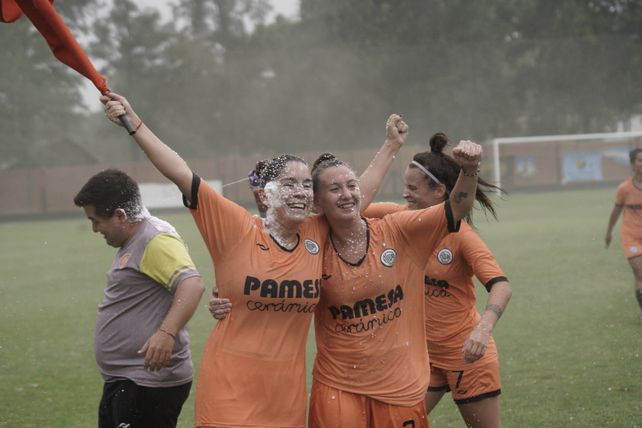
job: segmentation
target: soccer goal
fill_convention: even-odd
[[[552,188],[585,183],[613,182],[622,180],[630,174],[628,152],[633,148],[642,146],[642,131],[625,132],[537,136],[498,138],[491,140],[494,183],[507,189]]]

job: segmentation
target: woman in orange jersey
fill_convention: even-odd
[[[633,176],[620,184],[617,190],[615,204],[611,213],[605,237],[605,242],[607,249],[612,239],[612,230],[621,214],[624,212],[620,237],[625,256],[629,262],[633,271],[635,282],[635,293],[640,309],[640,314],[642,318],[642,256],[642,220],[642,148],[637,148],[630,151],[629,155]]]
[[[508,304],[512,290],[504,274],[498,265],[493,255],[474,230],[466,222],[462,222],[459,233],[447,235],[432,251],[425,267],[424,285],[426,320],[425,326],[431,370],[430,385],[426,394],[426,407],[429,413],[449,390],[467,426],[472,427],[501,427],[499,402],[500,382],[498,356],[492,334],[493,328]],[[392,204],[373,204],[363,213],[368,216],[381,217],[391,212],[424,209],[441,203],[452,194],[460,169],[459,165],[442,151],[449,141],[444,133],[437,133],[430,139],[430,151],[416,154],[405,172],[405,186],[404,197],[407,201],[407,206]],[[475,287],[472,278],[474,274],[489,292],[485,312],[480,316],[476,309]],[[484,209],[495,215],[492,203],[483,191],[497,188],[480,179],[475,198]]]
[[[274,159],[261,169],[259,199],[267,208],[265,220],[252,216],[243,208],[219,195],[203,180],[191,170],[185,161],[148,129],[134,112],[125,98],[113,93],[100,98],[111,121],[119,124],[118,116],[125,115],[136,129],[132,136],[159,171],[178,186],[210,253],[216,272],[216,283],[222,297],[230,300],[235,309],[225,322],[216,323],[205,347],[196,386],[195,423],[196,427],[305,427],[306,400],[305,345],[312,315],[318,303],[321,277],[322,250],[328,235],[325,221],[322,216],[309,217],[312,201],[312,180],[307,164],[301,159],[291,155],[282,155]],[[397,152],[399,142],[387,138],[382,151]],[[401,119],[395,115],[389,124],[396,127]]]
[[[423,210],[391,214],[382,219],[367,219],[360,216],[361,194],[358,178],[350,168],[330,155],[322,155],[315,164],[312,172],[315,194],[315,206],[326,218],[331,228],[323,263],[323,284],[320,302],[315,313],[315,331],[317,347],[310,404],[309,423],[310,428],[333,427],[369,428],[388,427],[428,427],[424,399],[429,377],[428,357],[425,344],[423,290],[423,269],[432,250],[450,231],[456,231],[460,220],[469,212],[474,200],[481,147],[471,142],[463,142],[453,151],[462,165],[462,171],[449,199],[437,206]]]

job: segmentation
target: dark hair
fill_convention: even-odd
[[[413,156],[413,161],[418,162],[439,180],[446,188],[448,194],[452,191],[458,178],[461,169],[457,162],[450,156],[443,153],[443,149],[447,146],[449,140],[446,134],[442,132],[438,132],[431,137],[429,143],[430,147],[430,151],[422,152],[418,153]],[[491,184],[478,177],[478,183],[475,198],[480,204],[485,212],[490,212],[494,218],[497,218],[495,209],[493,203],[486,194],[486,191],[498,190],[503,193],[503,190],[497,186]],[[438,184],[426,174],[425,179],[430,187],[436,187]],[[472,225],[472,215],[470,212],[466,217],[467,222]],[[414,168],[418,168],[411,163],[409,167]]]
[[[270,160],[264,160],[257,162],[255,169],[261,180],[261,187],[265,187],[266,184],[276,179],[282,172],[288,162],[293,161],[300,162],[307,165],[307,162],[301,158],[297,156],[289,154],[283,154]]]
[[[629,153],[630,163],[632,164],[634,163],[636,158],[639,153],[642,153],[642,148],[634,148],[636,149],[632,149]]]
[[[318,178],[321,172],[322,172],[328,168],[333,167],[344,166],[352,170],[352,168],[346,163],[340,160],[330,153],[323,153],[317,158],[313,164],[311,172],[313,185],[313,191],[316,192],[318,188]]]
[[[144,208],[139,188],[136,182],[125,173],[117,169],[107,169],[91,177],[74,198],[74,205],[82,207],[89,205],[93,205],[97,215],[103,218],[111,218],[117,208],[123,209],[129,218],[134,219],[140,216]]]

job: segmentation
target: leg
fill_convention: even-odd
[[[499,364],[494,341],[490,341],[488,350],[483,358],[472,364],[462,365],[463,370],[459,370],[448,372],[449,384],[452,390],[453,398],[468,428],[501,428],[499,397],[501,393],[501,387],[499,371]]]
[[[501,428],[501,424],[499,400],[499,396],[495,396],[480,400],[458,405],[459,410],[468,428]]]
[[[425,398],[425,404],[428,415],[439,402],[446,392],[450,391],[445,370],[436,367],[432,364],[430,364],[430,383]]]
[[[183,405],[189,394],[192,382],[185,384],[172,387],[160,387],[156,388],[146,387],[139,387],[141,390],[141,403],[140,407],[142,424],[141,422],[141,428],[172,428],[176,427],[178,417],[181,411]]]
[[[99,407],[99,428],[111,428],[121,426],[127,426],[136,427],[139,421],[138,402],[138,386],[133,382],[129,380],[123,380],[121,381],[109,382],[104,384],[102,396]]]
[[[637,256],[628,259],[634,273],[636,298],[640,307],[641,312],[642,314],[642,256]]]
[[[445,394],[447,392],[446,389],[435,391],[429,389],[426,394],[425,399],[425,404],[428,414],[431,412]]]

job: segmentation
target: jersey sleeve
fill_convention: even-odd
[[[461,232],[460,241],[460,249],[468,265],[472,267],[473,273],[489,292],[494,284],[500,281],[507,281],[506,276],[498,264],[493,254],[475,231],[471,229]]]
[[[157,235],[149,241],[144,251],[140,264],[140,271],[162,285],[170,292],[174,293],[178,285],[183,281],[188,278],[200,275],[195,266],[191,258],[183,241],[176,235],[163,233]]]
[[[249,233],[256,224],[254,217],[242,207],[220,195],[204,180],[194,173],[192,187],[192,193],[188,199],[183,195],[184,203],[189,209],[209,251],[214,261],[221,259],[224,255],[229,254],[231,249],[241,241],[243,237]]]
[[[387,202],[381,203],[371,203],[366,210],[362,212],[362,216],[370,218],[382,218],[386,215],[396,212],[407,210],[407,207],[399,204]]]
[[[627,185],[626,187],[627,182],[622,182],[618,187],[616,193],[615,204],[619,206],[623,206],[625,204],[627,193]]]
[[[445,236],[450,232],[455,232],[459,230],[460,221],[455,223],[449,201],[427,208],[418,210],[409,210],[392,214],[384,217],[384,221],[388,221],[392,223],[397,232],[401,237],[403,244],[408,246],[409,251],[416,263],[420,266],[425,266],[432,251]]]

